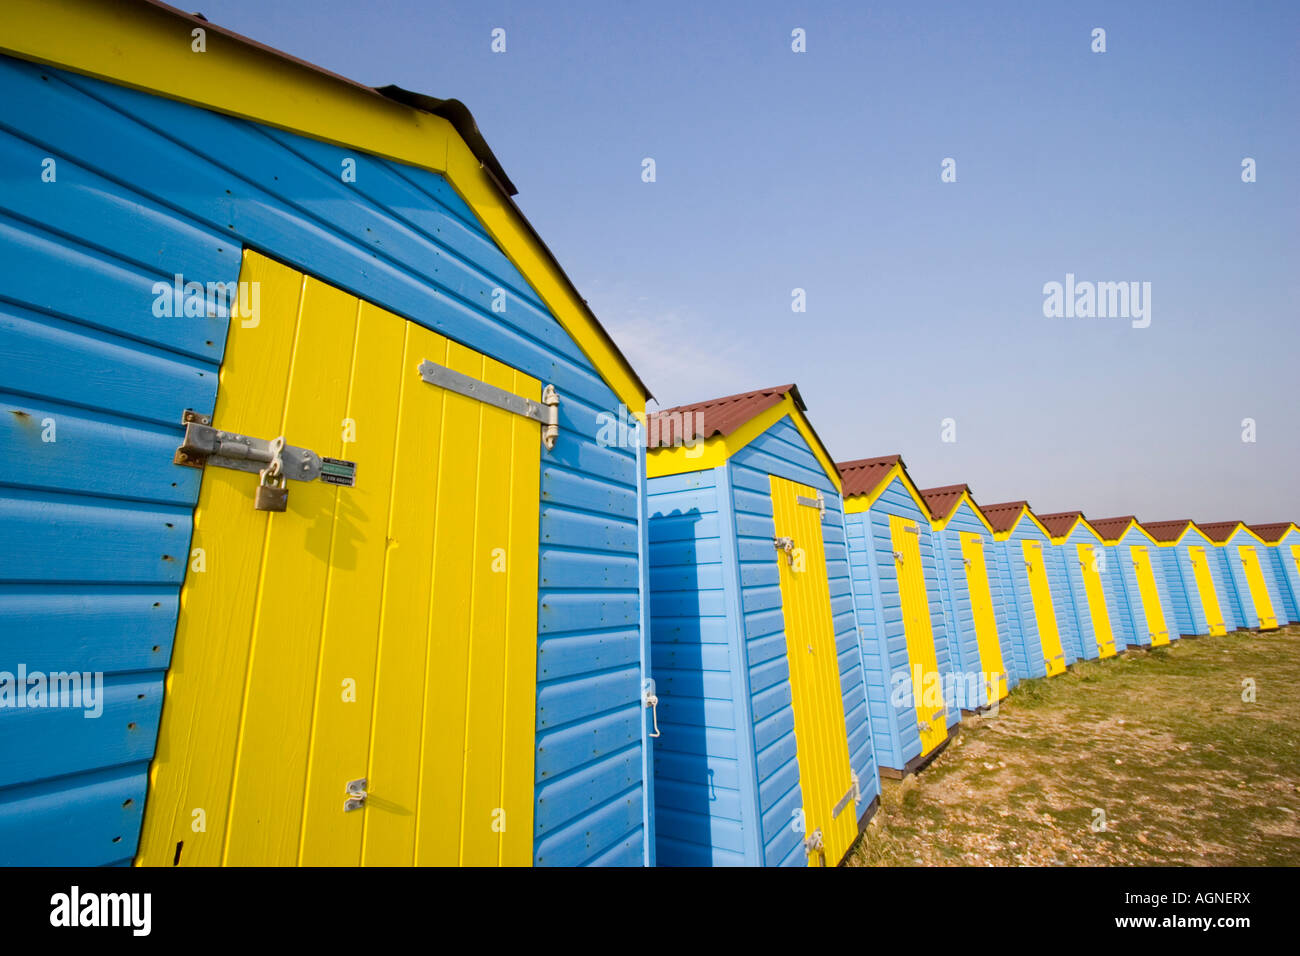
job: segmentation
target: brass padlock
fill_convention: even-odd
[[[284,437],[280,436],[272,441],[270,447],[272,457],[266,467],[259,472],[259,483],[255,497],[255,510],[274,512],[285,512],[287,507],[287,482],[283,472],[282,454],[285,442]]]
[[[278,486],[263,484],[259,484],[256,491],[255,500],[255,509],[260,511],[279,512],[286,512],[287,506],[288,488],[282,485]]]

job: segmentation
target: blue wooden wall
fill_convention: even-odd
[[[0,295],[0,444],[0,667],[104,671],[109,690],[102,720],[64,711],[0,711],[0,863],[101,864],[130,861],[135,851],[171,644],[200,473],[171,465],[183,409],[212,412],[225,338],[224,318],[156,319],[150,309],[155,281],[234,282],[243,246],[252,247],[555,385],[561,394],[559,443],[542,460],[535,841],[536,864],[643,863],[646,859],[641,689],[638,491],[642,480],[635,449],[598,444],[599,415],[620,408],[614,394],[442,176],[78,76],[0,56],[0,256],[6,264]],[[338,175],[344,156],[356,159],[357,182],[344,185]],[[37,426],[47,417],[57,421],[57,442],[41,442]],[[43,158],[57,160],[57,182],[40,181]],[[493,288],[506,290],[507,312],[490,310]]]
[[[1189,556],[1186,551],[1186,545],[1180,544],[1155,547],[1156,559],[1160,565],[1168,586],[1171,606],[1166,608],[1171,633],[1188,636],[1208,633],[1208,625],[1200,601]]]
[[[877,765],[900,771],[921,752],[920,735],[909,691],[902,703],[894,704],[896,679],[912,685],[889,522],[891,513],[916,520],[939,672],[950,687],[952,668],[930,518],[917,505],[900,478],[895,477],[867,511],[845,514],[850,569],[866,681],[873,742]],[[960,712],[954,700],[945,700],[949,728],[960,721]]]
[[[733,678],[739,671],[735,620],[738,613],[733,532],[729,504],[723,513],[719,497],[728,498],[725,467],[649,480],[648,485],[650,590],[652,671],[658,697],[660,737],[653,741],[656,809],[656,851],[659,864],[695,866],[757,863],[760,845],[755,819],[753,742],[744,731],[745,693]]]

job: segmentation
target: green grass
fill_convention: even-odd
[[[959,736],[921,773],[901,781],[885,780],[879,811],[846,864],[850,865],[1300,865],[1300,625],[1278,631],[1185,639],[1149,652],[1137,650],[1103,662],[1081,662],[1055,678],[1024,682],[1005,700],[996,716],[966,718]],[[1242,700],[1245,678],[1256,681],[1256,701]]]

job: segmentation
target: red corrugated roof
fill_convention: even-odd
[[[1153,522],[1142,522],[1141,526],[1151,537],[1160,542],[1173,542],[1179,539],[1187,527],[1193,523],[1190,519]]]
[[[958,505],[963,494],[971,494],[968,486],[964,484],[959,484],[934,488],[918,491],[934,519],[941,521],[945,520],[951,515]]]
[[[1275,543],[1281,539],[1293,525],[1293,521],[1277,523],[1247,526],[1265,542]]]
[[[981,505],[981,510],[995,532],[1000,533],[1008,531],[1014,527],[1022,512],[1028,510],[1029,506],[1027,501],[1021,500],[990,505]]]
[[[891,455],[877,458],[864,459],[835,463],[843,482],[843,491],[846,498],[859,495],[870,495],[894,466],[901,463],[901,455]]]
[[[1036,516],[1052,537],[1059,537],[1069,532],[1077,521],[1083,518],[1083,513],[1079,511],[1066,512],[1047,514],[1036,514]]]
[[[1104,540],[1115,540],[1122,536],[1127,530],[1130,524],[1136,522],[1135,516],[1130,515],[1101,519],[1088,519],[1091,525]]]
[[[806,407],[794,383],[727,396],[693,404],[678,406],[650,414],[647,421],[646,440],[648,448],[669,447],[698,439],[703,440],[718,435],[724,436],[730,434],[758,415],[779,403],[788,392],[800,411],[806,411]]]
[[[1198,528],[1215,543],[1225,543],[1242,522],[1238,521],[1227,521],[1229,522],[1203,523],[1197,523]]]

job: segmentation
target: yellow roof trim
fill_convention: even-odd
[[[1228,540],[1225,544],[1231,541],[1239,532],[1244,531],[1262,545],[1268,546],[1269,543],[1265,541],[1248,526],[1243,523],[1239,523],[1238,528],[1229,536]]]
[[[837,492],[842,493],[841,478],[830,456],[813,431],[806,417],[795,402],[792,393],[786,392],[778,403],[751,419],[728,435],[716,435],[695,444],[650,449],[647,454],[647,475],[651,478],[707,470],[723,465],[733,456],[785,417],[790,418],[813,453]]]
[[[994,540],[999,541],[1004,541],[1009,540],[1014,533],[1020,522],[1027,516],[1050,543],[1053,541],[1052,537],[1030,509],[1026,507],[1022,509],[1021,514],[1007,531],[994,534]]]
[[[963,491],[957,503],[951,510],[948,516],[941,520],[933,520],[932,525],[935,530],[942,530],[955,516],[963,502],[970,506],[971,510],[990,535],[994,533],[992,528],[979,508],[967,492]]]
[[[644,411],[647,394],[628,362],[618,351],[534,233],[447,120],[387,98],[363,86],[254,45],[168,7],[149,3],[106,3],[94,0],[5,0],[0,5],[0,53],[42,63],[440,173],[473,210],[496,243],[535,290],[617,396],[633,412]],[[191,30],[205,28],[206,53],[192,52]]]
[[[845,513],[860,513],[869,510],[896,477],[901,479],[905,487],[925,518],[933,525],[933,517],[923,498],[903,467],[901,461],[892,466],[885,476],[873,489],[869,494],[853,496],[845,499]]]
[[[1075,529],[1084,520],[1080,517],[1076,517],[1075,521],[1071,525],[1067,531],[1061,535],[1057,536],[1048,535],[1050,543],[1057,545],[1066,543],[1068,539]]]
[[[1286,522],[1288,529],[1281,534],[1276,542],[1271,542],[1264,541],[1265,546],[1270,547],[1280,547],[1287,537],[1293,533],[1300,532],[1300,527],[1293,522]]]

